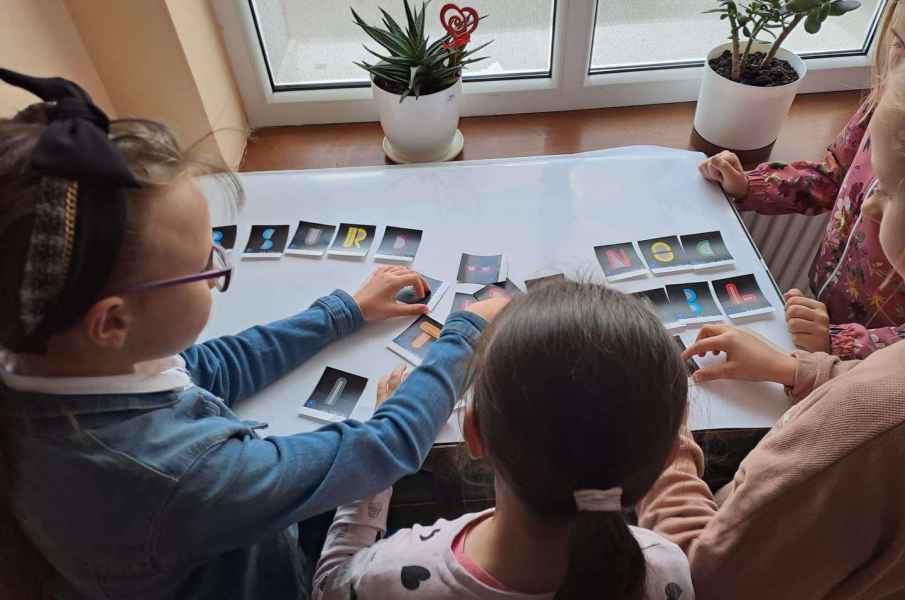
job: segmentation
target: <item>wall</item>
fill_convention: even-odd
[[[199,143],[198,150],[209,160],[237,167],[243,155],[248,128],[241,102],[227,61],[217,26],[206,0],[149,0],[110,2],[91,0],[65,0],[73,19],[121,117],[138,116],[164,121],[173,129],[183,145]],[[231,129],[212,136],[211,132],[219,128]]]
[[[39,76],[64,76],[77,82],[88,91],[98,105],[112,116],[116,114],[113,104],[63,0],[3,0],[3,15],[0,21],[0,66]],[[38,100],[30,94],[4,84],[0,86],[0,116],[10,116],[25,106]]]

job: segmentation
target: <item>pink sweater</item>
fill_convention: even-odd
[[[878,351],[863,361],[840,362],[840,358],[821,353],[796,353],[800,366],[790,395],[796,403],[743,462],[719,504],[702,480],[703,454],[690,435],[683,434],[678,456],[639,506],[639,522],[679,544],[689,557],[696,594],[701,599],[761,600],[765,598],[805,600],[878,599],[905,598],[905,342]]]
[[[765,163],[748,173],[750,192],[745,199],[737,202],[739,208],[766,214],[800,213],[810,215],[831,211],[831,217],[810,274],[811,288],[827,306],[831,324],[832,353],[843,358],[862,358],[905,337],[905,290],[897,277],[892,285],[882,286],[892,269],[880,246],[877,227],[871,222],[859,221],[862,206],[876,179],[871,162],[871,148],[868,126],[870,115],[866,103],[857,112],[827,151],[824,161],[799,161],[788,164],[776,162]]]

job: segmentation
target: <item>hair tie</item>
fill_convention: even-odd
[[[49,122],[37,142],[30,158],[30,168],[43,177],[40,194],[34,207],[34,220],[20,293],[20,318],[26,338],[19,350],[33,351],[41,349],[45,336],[70,326],[97,300],[111,274],[122,243],[127,217],[126,188],[140,188],[125,159],[108,137],[110,122],[108,117],[77,84],[62,78],[39,78],[0,68],[0,80],[28,91],[45,101],[54,103],[48,111]]]
[[[620,486],[604,490],[598,490],[592,489],[575,491],[574,496],[577,508],[579,512],[622,512],[622,498],[623,490]]]

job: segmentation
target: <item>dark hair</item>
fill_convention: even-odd
[[[602,286],[587,283],[561,282],[542,287],[514,300],[484,332],[470,369],[475,414],[488,460],[503,481],[539,520],[571,525],[568,569],[555,600],[572,600],[592,598],[636,599],[643,596],[646,568],[644,557],[621,512],[577,512],[574,496],[575,490],[623,488],[622,506],[632,506],[642,498],[666,466],[687,408],[687,372],[676,345],[655,316],[638,300]]]
[[[6,223],[0,231],[0,314],[4,315],[0,325],[0,349],[20,352],[25,336],[20,316],[20,289],[34,221],[34,211],[41,187],[41,176],[29,168],[31,155],[39,138],[47,126],[49,104],[39,103],[30,106],[11,119],[0,119],[0,223]],[[224,175],[237,200],[241,200],[241,189],[236,179],[222,168],[190,158],[180,147],[171,131],[164,125],[153,121],[137,119],[112,120],[109,135],[142,187],[127,194],[130,207],[126,234],[107,287],[121,284],[139,258],[144,222],[141,206],[172,185],[182,176],[209,173]],[[21,420],[0,416],[0,589],[2,597],[17,598],[39,597],[39,590],[51,569],[21,531],[11,510],[10,499],[16,478],[14,467],[17,450],[17,429],[23,425]]]

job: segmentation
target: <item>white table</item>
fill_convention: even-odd
[[[245,244],[252,224],[290,224],[293,233],[299,219],[329,223],[347,222],[378,225],[378,241],[386,224],[423,229],[424,239],[413,267],[431,276],[454,282],[461,252],[508,255],[510,277],[520,285],[524,279],[564,271],[567,276],[602,281],[604,277],[592,251],[595,245],[719,229],[736,260],[736,269],[708,274],[683,273],[619,283],[615,286],[628,292],[656,286],[753,272],[777,311],[773,316],[745,324],[787,350],[794,348],[781,316],[782,299],[736,212],[717,187],[703,181],[696,168],[704,155],[685,151],[638,147],[567,156],[524,158],[439,164],[240,174],[248,198],[238,217],[237,255]],[[239,261],[229,293],[216,297],[212,317],[202,339],[237,332],[249,326],[285,317],[307,307],[314,299],[339,287],[352,293],[375,266],[375,261],[285,256],[279,261]],[[407,318],[371,325],[331,346],[291,374],[237,407],[240,416],[270,423],[268,434],[289,434],[318,428],[322,424],[297,415],[327,365],[369,377],[368,388],[353,417],[366,420],[372,412],[377,380],[401,361],[384,346],[411,322]],[[690,424],[693,429],[770,427],[789,406],[781,386],[763,383],[720,382],[692,387]],[[224,210],[219,187],[207,185],[215,226],[236,218]],[[455,413],[437,441],[450,442],[462,439]],[[441,321],[446,318],[454,292],[451,288],[433,315]],[[697,327],[682,331],[686,344],[695,338]]]

